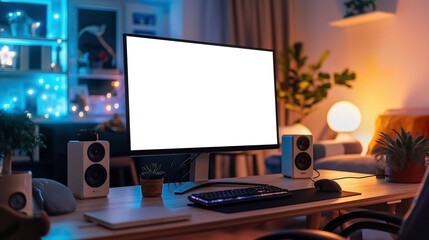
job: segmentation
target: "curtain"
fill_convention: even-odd
[[[284,52],[288,46],[288,0],[205,0],[203,7],[203,40],[220,43],[225,43],[239,46],[272,49],[277,53]],[[265,174],[264,158],[267,152],[263,151],[255,151],[242,154],[218,154],[216,164],[215,177],[219,178],[223,177],[244,176],[259,174]],[[279,103],[279,123],[285,123],[285,113],[283,104]],[[280,67],[276,67],[277,71],[277,80],[283,81]],[[231,165],[234,170],[231,174]]]
[[[289,41],[288,0],[229,0],[229,10],[230,22],[229,35],[230,37],[229,42],[232,44],[251,47],[271,49],[278,53],[284,52],[288,49]],[[282,102],[279,102],[279,123],[286,123],[286,112]],[[283,75],[280,71],[282,70],[280,66],[277,66],[277,81],[283,81]]]

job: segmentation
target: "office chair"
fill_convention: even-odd
[[[0,204],[0,239],[11,240],[20,240],[18,239],[35,240],[39,239],[48,233],[50,228],[50,222],[47,213],[43,211],[35,214],[33,216],[29,216],[6,207]]]
[[[347,239],[353,233],[359,230],[366,229],[371,229],[396,234],[397,240],[406,240],[411,239],[415,240],[422,239],[429,240],[429,234],[427,220],[429,216],[429,182],[428,171],[426,171],[425,177],[415,198],[411,207],[403,218],[397,215],[386,212],[372,211],[373,210],[350,212],[333,219],[320,230],[308,229],[296,229],[277,231],[263,236],[257,239],[260,240],[298,239],[333,240]],[[351,219],[355,222],[344,229],[337,234],[332,232]]]

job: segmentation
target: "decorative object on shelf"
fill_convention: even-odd
[[[99,10],[80,8],[78,11],[78,20],[79,18],[78,27],[79,30],[78,35],[78,51],[82,53],[83,55],[88,54],[91,66],[91,68],[98,68],[109,69],[116,68],[117,54],[116,56],[117,38],[117,25],[116,27],[117,14],[115,10]]]
[[[280,101],[283,101],[286,110],[298,113],[298,116],[294,122],[299,123],[314,110],[314,106],[318,104],[328,96],[328,92],[332,87],[334,85],[344,86],[351,88],[351,81],[355,80],[356,74],[346,68],[346,69],[339,73],[330,74],[321,70],[322,65],[329,55],[329,51],[327,50],[322,53],[318,61],[314,64],[306,65],[308,57],[303,54],[303,45],[300,41],[289,47],[287,52],[280,55],[279,58],[279,65],[283,68],[284,78],[284,82],[276,82],[277,95]],[[333,79],[330,78],[332,74]]]
[[[16,55],[17,55],[16,51],[12,51],[8,46],[3,46],[0,51],[0,69],[8,70],[11,69],[15,69],[16,63]]]
[[[10,12],[8,15],[8,20],[10,27],[12,35],[12,36],[17,37],[30,37],[31,35],[31,25],[32,25],[34,21],[29,17],[25,11],[17,11],[15,12]]]
[[[58,45],[56,47],[56,58],[55,63],[50,66],[52,66],[52,70],[55,72],[61,72],[63,71],[62,68],[60,59],[61,45],[62,40],[60,39],[57,40]]]
[[[165,175],[165,171],[161,171],[161,165],[156,163],[152,163],[142,167],[142,171],[140,175],[141,189],[143,198],[144,197],[160,197],[162,194],[163,183]]]
[[[359,127],[361,120],[361,114],[359,108],[354,104],[350,102],[346,101],[339,101],[332,106],[329,110],[327,116],[327,121],[328,125],[333,131],[337,132],[336,140],[341,141],[354,140],[350,133],[354,131]]]
[[[74,86],[70,87],[69,93],[71,105],[71,109],[72,113],[75,113],[79,115],[77,116],[83,117],[90,110],[89,106],[88,99],[89,94],[87,85],[76,85],[78,86]]]
[[[131,33],[143,35],[153,36],[157,36],[165,34],[166,30],[164,29],[165,23],[164,25],[163,6],[159,7],[150,6],[142,4],[131,3],[126,5],[126,32]]]
[[[39,22],[32,22],[31,25],[31,36],[34,38],[39,36],[40,35],[39,31],[41,23]]]
[[[376,0],[351,0],[344,3],[346,10],[345,18],[361,14],[373,11],[377,10],[376,9]]]
[[[414,135],[410,132],[401,127],[400,133],[393,128],[394,135],[393,137],[383,132],[380,132],[380,137],[376,142],[377,144],[371,152],[371,154],[375,156],[376,161],[385,165],[385,172],[387,180],[392,182],[415,183],[421,182],[426,170],[426,157],[429,157],[429,139],[417,134]]]
[[[31,38],[37,38],[41,40],[51,34],[56,32],[54,21],[50,21],[47,16],[53,16],[49,13],[59,11],[63,4],[53,4],[50,2],[59,2],[55,0],[37,1],[17,1],[0,1],[0,16],[5,17],[4,22],[2,18],[0,21],[8,24],[7,36],[22,38],[27,38],[24,40],[28,40]],[[46,34],[48,30],[50,34]]]
[[[112,119],[108,120],[110,121],[104,122],[96,126],[96,130],[101,131],[107,131],[120,133],[126,131],[126,126],[121,119],[119,115],[120,114],[114,113]]]
[[[0,205],[5,205],[17,211],[26,213],[28,215],[32,215],[32,176],[31,172],[12,172],[12,154],[15,149],[19,149],[23,151],[30,152],[38,146],[45,147],[41,135],[37,133],[36,126],[26,113],[9,113],[4,111],[0,111],[0,156],[3,160],[0,176]]]

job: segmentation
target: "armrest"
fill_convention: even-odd
[[[350,154],[359,154],[361,153],[363,149],[361,143],[357,141],[343,141],[329,140],[325,140],[313,144],[314,150],[313,148],[314,160],[315,160],[326,157],[335,155]]]
[[[259,240],[272,240],[289,239],[308,240],[306,239],[319,240],[344,240],[346,239],[336,234],[330,232],[312,229],[289,229],[291,230],[280,231],[271,233],[267,235],[266,235],[256,239]]]

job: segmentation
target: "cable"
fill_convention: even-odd
[[[361,179],[371,177],[378,176],[375,174],[370,174],[372,175],[358,177],[356,176],[349,176],[337,178],[331,179],[334,180],[349,179],[349,178],[352,179]]]
[[[314,178],[318,178],[320,176],[320,172],[316,169],[313,169],[313,172],[314,170],[317,174],[317,176],[309,178],[313,181],[314,182],[315,182]]]
[[[372,175],[363,176],[357,177],[359,176],[349,176],[337,178],[332,179],[330,180],[334,180],[349,179],[347,178],[354,179],[361,179],[370,177],[374,177],[374,176],[378,178],[381,176],[385,176],[384,175],[370,174]],[[318,173],[318,175],[314,177],[311,178],[312,181],[315,182],[314,178],[318,178],[320,176],[320,172],[316,169],[312,169],[317,173]]]

